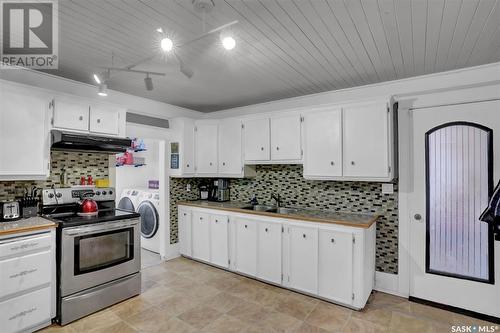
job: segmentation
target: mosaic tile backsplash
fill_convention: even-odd
[[[231,201],[249,202],[255,194],[260,204],[272,204],[276,203],[271,199],[271,193],[280,194],[284,206],[327,210],[366,213],[377,213],[381,215],[377,225],[376,254],[376,270],[383,272],[397,274],[398,268],[398,227],[397,184],[394,184],[394,194],[381,194],[381,183],[365,182],[312,181],[303,178],[302,165],[262,165],[256,167],[256,177],[247,179],[230,179]],[[184,179],[172,178],[170,183],[171,211],[171,243],[177,242],[177,202],[184,200],[193,200],[198,198],[198,185],[203,179]],[[186,184],[191,184],[192,188],[191,192],[186,191]]]
[[[0,181],[0,200],[6,200],[13,199],[17,196],[22,196],[24,188],[35,186],[39,188],[49,187],[53,185],[57,187],[61,187],[60,176],[64,168],[67,175],[67,182],[66,186],[79,184],[80,177],[91,175],[93,179],[104,178],[108,178],[109,155],[104,154],[54,151],[51,154],[51,173],[48,179],[41,181]]]

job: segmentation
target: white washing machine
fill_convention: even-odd
[[[160,205],[159,192],[156,190],[143,190],[139,197],[136,210],[141,216],[141,247],[153,252],[159,253],[160,249],[160,230],[163,228],[162,223],[163,220],[159,213],[159,203]]]
[[[119,209],[131,211],[135,212],[138,206],[139,202],[139,198],[142,193],[142,190],[136,189],[124,189],[121,194],[117,207]]]

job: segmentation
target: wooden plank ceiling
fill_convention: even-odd
[[[99,71],[98,66],[109,66],[114,53],[114,66],[125,66],[156,52],[159,56],[136,69],[164,72],[166,77],[154,77],[154,91],[145,91],[143,76],[129,73],[113,73],[108,88],[205,112],[262,102],[379,82],[500,61],[500,0],[253,0],[215,0],[215,9],[205,17],[207,30],[234,20],[240,21],[230,29],[237,42],[235,50],[227,51],[221,47],[218,36],[204,39],[179,49],[178,53],[187,64],[194,69],[194,75],[190,80],[178,71],[179,65],[174,57],[162,58],[159,51],[157,28],[161,27],[179,42],[195,37],[203,31],[202,16],[194,11],[190,0],[60,0],[60,67],[54,74],[93,84],[92,73]]]

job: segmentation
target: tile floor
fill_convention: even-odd
[[[145,268],[160,264],[162,261],[160,255],[157,253],[141,248],[141,269],[145,269]]]
[[[143,294],[77,321],[63,327],[52,326],[41,331],[45,333],[60,332],[124,333],[143,332],[248,332],[390,332],[451,332],[451,325],[492,325],[476,319],[410,302],[405,299],[374,291],[365,310],[359,312],[253,280],[184,258],[179,258],[143,270]]]

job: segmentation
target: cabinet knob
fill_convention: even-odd
[[[218,220],[216,218],[215,223],[218,223]]]
[[[417,214],[414,215],[414,219],[418,221],[420,221],[422,219],[422,215],[417,213]]]
[[[79,120],[82,121],[83,120],[83,116],[79,116]]]
[[[246,225],[243,227],[247,228],[249,226]]]
[[[268,228],[265,228],[265,232],[268,232]]]
[[[224,162],[221,164],[224,166],[227,164]]]
[[[97,119],[97,123],[101,123],[101,119]]]
[[[306,234],[303,234],[303,238],[305,239],[306,238]]]
[[[279,150],[279,147],[277,145],[276,150]]]
[[[203,218],[201,217],[198,219],[203,220]]]
[[[331,240],[332,243],[335,243],[335,241],[333,237]]]
[[[351,161],[351,165],[355,165],[355,162],[353,161]]]
[[[186,216],[186,213],[183,213],[184,216]]]
[[[332,161],[330,162],[331,166],[334,166],[336,164]]]
[[[264,149],[264,147],[261,147],[261,151],[265,150]]]
[[[189,167],[191,165],[187,164],[186,163],[186,167]]]
[[[212,162],[210,162],[209,165],[212,166]]]

